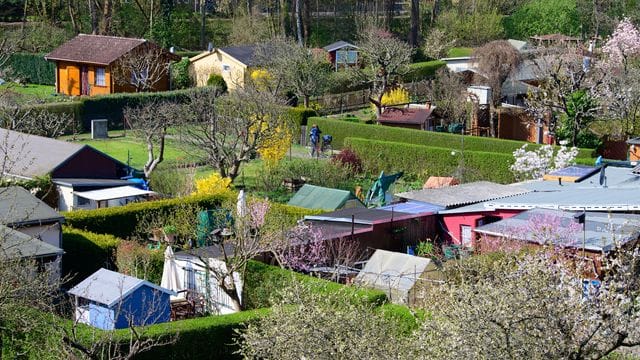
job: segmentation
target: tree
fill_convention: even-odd
[[[429,32],[427,36],[423,47],[423,51],[426,56],[432,59],[439,59],[447,55],[447,51],[455,45],[456,41],[448,38],[448,35],[443,31],[437,28],[434,28]]]
[[[600,108],[595,101],[596,94],[602,83],[603,74],[600,68],[596,66],[584,67],[584,56],[576,48],[566,47],[558,49],[549,50],[532,60],[535,73],[539,84],[538,89],[529,93],[525,101],[527,109],[535,118],[540,119],[557,114],[561,116],[561,127],[564,127],[564,134],[572,146],[579,146],[579,137],[589,132],[588,126],[600,112]]]
[[[436,72],[435,79],[429,82],[427,95],[431,102],[436,105],[439,113],[445,120],[456,123],[465,122],[469,111],[469,103],[467,100],[467,90],[466,86],[459,75],[450,71],[446,67],[440,69]]]
[[[457,359],[462,358],[508,358],[599,359],[622,347],[631,347],[640,343],[639,314],[637,305],[638,287],[638,260],[636,252],[620,249],[616,258],[606,261],[607,273],[598,290],[590,291],[587,298],[583,295],[581,276],[570,269],[569,263],[582,261],[562,252],[549,249],[524,255],[516,253],[495,254],[490,258],[481,256],[454,264],[446,274],[446,283],[431,293],[425,303],[425,309],[432,320],[423,322],[415,343],[420,344],[419,351],[424,358]]]
[[[179,115],[176,105],[168,102],[152,102],[135,108],[128,107],[124,109],[124,117],[126,122],[131,128],[136,136],[141,137],[146,142],[147,148],[147,160],[144,165],[143,169],[146,179],[150,178],[151,174],[164,159],[165,144],[167,132],[167,128],[175,124]]]
[[[438,15],[436,22],[436,27],[449,34],[451,38],[456,39],[461,45],[468,46],[473,46],[480,45],[493,40],[504,38],[503,17],[495,8],[488,6],[488,2],[480,1],[459,1],[456,7],[447,10]]]
[[[414,48],[418,47],[419,40],[420,24],[420,0],[411,0],[411,6],[410,10],[411,16],[409,38],[409,44]]]
[[[266,65],[271,82],[277,84],[274,89],[276,90],[281,86],[288,90],[290,90],[303,99],[304,106],[309,107],[310,97],[323,94],[329,83],[330,69],[329,63],[324,58],[319,55],[315,54],[309,49],[299,45],[289,39],[279,38],[271,41],[259,47],[255,55],[259,63]]]
[[[5,95],[0,94],[0,124],[4,128],[34,135],[55,138],[62,135],[69,130],[75,131],[73,116],[67,113],[54,113],[32,106],[25,106],[21,104],[9,93],[3,94]]]
[[[559,33],[576,36],[580,36],[581,26],[575,0],[534,0],[526,3],[515,11],[511,16],[505,18],[505,27],[508,36],[524,40],[531,36]]]
[[[17,51],[18,46],[17,42],[15,42],[13,38],[7,35],[8,31],[4,30],[0,30],[0,77],[5,76],[5,72],[7,71],[6,66],[10,59],[13,53]]]
[[[398,320],[386,318],[371,305],[366,303],[348,288],[336,292],[311,289],[307,286],[294,283],[291,287],[282,291],[268,316],[248,325],[241,333],[238,340],[242,357],[249,358],[280,359],[319,359],[323,358],[340,359],[396,359],[409,358],[406,349],[414,347],[403,333]]]
[[[398,81],[400,76],[406,73],[408,64],[410,63],[413,49],[402,41],[394,37],[391,33],[376,27],[367,27],[360,36],[359,50],[366,65],[366,71],[358,70],[360,78],[372,85],[372,94],[374,97],[369,100],[376,106],[378,115],[380,115],[382,106],[381,103],[383,95]]]
[[[169,61],[168,57],[161,47],[148,43],[147,42],[119,59],[113,68],[112,76],[116,84],[123,86],[130,86],[137,92],[151,91],[168,75],[169,69]]]
[[[203,157],[206,162],[219,171],[221,176],[234,179],[238,176],[242,164],[247,162],[264,146],[281,136],[282,129],[287,129],[291,126],[289,118],[285,116],[283,102],[270,93],[258,91],[250,84],[246,84],[245,89],[240,89],[228,94],[218,96],[215,89],[207,89],[191,94],[188,102],[181,106],[180,110],[183,115],[179,127],[182,140],[193,149],[198,149],[198,153],[193,155],[199,158]]]
[[[491,103],[492,101],[492,111],[490,119],[490,132],[491,136],[495,137],[497,115],[496,110],[500,105],[502,101],[502,85],[519,67],[522,60],[520,53],[508,42],[503,40],[497,40],[486,44],[481,47],[474,50],[473,58],[482,77],[482,82],[491,88],[492,92]]]
[[[514,175],[517,181],[540,179],[551,171],[562,169],[575,163],[575,158],[578,153],[578,149],[574,147],[569,149],[563,146],[554,154],[554,148],[550,145],[544,145],[533,151],[527,151],[527,143],[513,152],[514,159],[514,163],[510,168]]]

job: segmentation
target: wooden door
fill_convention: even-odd
[[[80,68],[76,66],[71,65],[67,67],[67,95],[77,96],[81,94],[81,90],[80,81],[81,79]]]
[[[88,68],[86,65],[82,65],[81,68],[81,77],[80,75],[81,83],[81,95],[89,95],[89,75]]]

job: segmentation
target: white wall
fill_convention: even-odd
[[[38,238],[47,243],[54,246],[61,248],[61,228],[59,223],[46,225],[23,227],[16,228],[16,230],[35,238]]]
[[[73,210],[74,202],[73,189],[74,188],[60,185],[57,185],[57,189],[59,197],[58,204],[58,211],[69,211]]]

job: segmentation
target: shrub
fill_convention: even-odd
[[[262,179],[266,186],[268,180],[276,183],[270,185],[279,185],[283,179],[299,179],[304,178],[309,183],[320,186],[338,188],[342,185],[348,182],[353,178],[353,174],[352,170],[336,164],[332,162],[318,161],[311,159],[295,159],[291,160],[283,160],[270,169],[268,173],[261,173]],[[267,175],[271,179],[265,179]]]
[[[63,229],[62,247],[65,252],[63,256],[62,265],[62,273],[64,277],[68,277],[69,281],[66,285],[70,287],[81,281],[102,267],[110,269],[115,269],[115,262],[114,253],[117,246],[122,240],[112,235],[98,234],[65,226]]]
[[[22,80],[28,83],[48,85],[55,85],[55,78],[56,68],[55,63],[44,60],[44,54],[16,53],[11,56],[8,65],[11,70],[11,76]]]
[[[292,122],[297,126],[307,125],[307,120],[310,118],[318,115],[315,110],[303,107],[288,107],[287,110],[287,114]]]
[[[207,81],[207,86],[215,87],[222,93],[226,92],[228,88],[226,83],[224,79],[221,75],[213,73],[209,76],[209,77]]]
[[[202,179],[196,180],[196,190],[194,195],[219,196],[227,196],[231,195],[231,188],[230,190],[231,179],[227,177],[223,178],[217,173],[213,173],[207,177]]]
[[[354,151],[350,148],[344,148],[341,152],[335,155],[331,159],[331,161],[342,166],[345,166],[356,173],[362,173],[362,161]]]
[[[511,154],[527,142],[492,138],[471,136],[464,136],[464,141],[460,135],[418,130],[408,129],[377,125],[369,125],[326,118],[315,117],[310,119],[313,123],[317,123],[324,133],[333,135],[333,148],[342,148],[345,137],[356,137],[370,139],[400,142],[409,144],[422,145],[458,150],[464,146],[464,150],[479,151],[489,151],[498,153]],[[578,158],[590,158],[595,154],[593,149],[580,149]],[[542,145],[530,144],[531,148],[537,148]]]
[[[168,165],[162,162],[159,167],[151,173],[149,180],[149,183],[152,190],[169,197],[178,197],[190,195],[193,191],[194,185],[195,169],[194,167],[180,168],[172,164]]]
[[[409,103],[410,99],[409,92],[405,89],[401,87],[397,87],[399,88],[392,89],[383,94],[382,101],[381,100],[382,105],[397,105]],[[373,111],[376,111],[376,107],[372,103],[371,107]]]
[[[189,74],[189,66],[190,62],[187,57],[183,57],[180,61],[172,65],[172,81],[174,89],[184,89],[188,88],[192,86],[192,82],[191,78]]]
[[[119,243],[116,250],[116,264],[119,272],[128,275],[147,280],[157,284],[161,283],[164,261],[164,254],[162,249],[149,249],[145,246],[135,241],[128,241],[124,240]]]
[[[66,222],[69,226],[97,233],[105,233],[112,234],[121,238],[127,238],[133,235],[137,228],[138,219],[145,217],[168,217],[171,213],[175,212],[178,207],[186,205],[192,205],[207,209],[219,207],[225,198],[222,196],[190,196],[181,198],[153,201],[133,203],[124,206],[105,208],[90,210],[78,210],[64,213]]]

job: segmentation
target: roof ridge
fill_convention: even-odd
[[[146,39],[142,38],[126,37],[109,35],[89,34],[79,33],[78,36],[84,36],[97,37],[110,38],[117,39],[134,40],[149,41]]]

